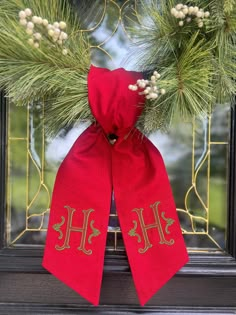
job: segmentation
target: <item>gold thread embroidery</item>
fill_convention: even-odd
[[[164,232],[161,224],[161,220],[158,211],[158,206],[161,202],[156,202],[149,207],[152,209],[155,218],[155,222],[151,224],[146,225],[144,221],[143,214],[144,209],[142,208],[136,208],[132,210],[132,211],[136,212],[139,219],[140,225],[142,232],[144,240],[144,247],[138,249],[138,252],[142,254],[146,252],[149,248],[153,247],[153,244],[151,244],[148,235],[147,231],[154,228],[157,229],[160,239],[159,243],[162,244],[169,245],[173,245],[175,241],[173,240],[175,239],[166,240]],[[161,216],[166,222],[165,230],[166,234],[170,234],[168,227],[174,223],[175,222],[173,219],[164,217],[165,212],[162,212]],[[136,232],[137,226],[137,221],[133,221],[135,227],[131,229],[128,234],[131,236],[139,236]],[[139,239],[138,237],[138,241],[139,243]]]
[[[86,239],[89,221],[90,214],[95,211],[93,210],[95,209],[82,210],[84,216],[83,217],[83,226],[81,227],[76,227],[72,225],[73,216],[75,211],[77,211],[75,209],[70,207],[71,206],[67,206],[63,207],[66,208],[68,213],[68,218],[66,227],[65,236],[64,242],[62,246],[60,246],[57,244],[55,245],[55,249],[59,251],[70,248],[70,243],[69,245],[70,240],[71,232],[78,232],[82,233],[79,247],[77,249],[81,251],[85,254],[87,255],[91,255],[93,250],[89,249],[87,250],[85,246],[86,244]],[[97,229],[95,227],[94,229],[93,225],[95,221],[93,219],[90,223],[90,226],[93,232],[89,237],[88,243],[91,244],[91,238],[97,236],[102,233]],[[60,233],[60,236],[57,238],[62,240],[63,234],[60,228],[65,222],[65,217],[60,217],[63,218],[61,223],[55,224],[53,226],[54,230],[55,230]]]
[[[134,227],[130,230],[128,234],[133,237],[134,236],[135,236],[139,239],[137,240],[139,244],[141,242],[141,238],[139,234],[136,232],[137,226],[138,225],[136,220],[133,220]]]
[[[172,239],[169,241],[166,240],[164,234],[161,223],[158,211],[158,204],[159,206],[160,202],[155,202],[154,204],[150,206],[153,210],[154,216],[155,216],[155,220],[158,226],[158,230],[160,235],[161,241],[160,239],[160,244],[172,245],[176,242]]]
[[[84,213],[84,220],[82,229],[80,228],[78,228],[82,233],[81,243],[77,250],[79,250],[88,255],[90,255],[92,254],[92,250],[86,250],[85,245],[86,240],[86,236],[88,225],[88,221],[90,214],[90,213],[94,211],[94,209],[87,209],[89,210],[85,210],[81,211]],[[85,230],[85,234],[84,232]]]
[[[60,228],[65,222],[65,217],[63,216],[61,216],[61,221],[62,219],[61,223],[58,223],[53,225],[53,229],[58,232],[59,232],[60,235],[59,235],[58,239],[62,239],[63,237],[63,233]]]
[[[168,230],[169,226],[170,226],[176,221],[171,218],[166,218],[165,216],[165,212],[163,212],[162,211],[161,216],[167,223],[165,229],[166,234],[170,234],[170,231]]]
[[[97,236],[101,234],[101,232],[93,226],[93,225],[95,221],[93,219],[90,223],[90,226],[93,232],[92,231],[92,235],[91,233],[88,238],[88,243],[91,244],[92,242],[91,240],[92,238]]]

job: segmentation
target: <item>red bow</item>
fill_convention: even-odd
[[[129,84],[135,84],[137,79],[142,78],[140,73],[119,69],[112,71],[92,66],[88,75],[88,94],[90,106],[96,122],[86,129],[77,140],[59,168],[54,188],[43,266],[54,275],[95,305],[99,303],[108,223],[112,191],[114,192],[116,206],[122,233],[134,281],[141,305],[145,304],[157,290],[163,286],[188,260],[188,256],[181,231],[168,178],[162,158],[159,152],[147,138],[134,127],[136,121],[143,110],[144,102],[144,97],[137,92],[128,90]],[[108,134],[115,134],[118,138],[113,146],[109,141]]]

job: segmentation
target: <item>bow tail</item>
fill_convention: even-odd
[[[123,237],[136,289],[141,305],[144,305],[188,260],[188,256],[182,234],[171,189],[168,178],[162,158],[159,152],[150,141],[136,130],[135,134],[122,142],[118,142],[114,148],[112,158],[112,168],[115,200]]]
[[[99,127],[92,125],[79,137],[62,163],[57,174],[52,199],[46,244],[43,261],[43,266],[51,273],[92,303],[98,306],[100,293],[104,260],[104,255],[111,199],[112,188],[110,167],[111,163],[110,156],[110,146],[103,133]]]

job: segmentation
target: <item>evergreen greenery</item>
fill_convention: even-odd
[[[30,102],[44,101],[46,112],[45,119],[47,129],[50,134],[58,132],[63,127],[69,125],[79,119],[87,119],[91,117],[87,96],[87,75],[90,65],[90,56],[89,45],[80,29],[79,19],[75,12],[69,6],[66,0],[0,0],[0,86],[5,89],[7,96],[11,98],[13,102],[19,105],[26,105]],[[62,55],[62,48],[57,44],[53,44],[49,40],[42,40],[40,47],[36,49],[27,42],[30,36],[26,34],[25,28],[19,24],[18,12],[26,8],[30,8],[34,15],[44,17],[51,23],[58,21],[65,21],[67,25],[66,31],[70,34],[65,44],[68,51],[67,55]]]
[[[236,0],[196,0],[190,1],[158,0],[149,2],[141,1],[141,9],[135,11],[130,31],[136,44],[139,48],[135,57],[138,61],[136,65],[139,70],[150,72],[156,70],[161,74],[160,85],[168,92],[155,100],[147,101],[144,112],[139,122],[146,132],[150,132],[160,128],[165,129],[170,125],[176,114],[180,114],[181,118],[187,119],[195,115],[205,115],[210,113],[214,104],[232,102],[236,89],[235,81],[236,77],[236,66],[235,62],[236,50],[235,42],[236,20]],[[193,21],[182,26],[178,24],[180,20],[171,14],[171,9],[179,3],[196,6],[210,12],[209,18],[204,20],[204,25],[201,29]]]
[[[137,45],[138,69],[150,73],[156,69],[161,75],[160,88],[166,89],[166,94],[160,96],[154,100],[147,100],[144,112],[138,124],[148,133],[160,128],[164,129],[169,126],[177,112],[183,119],[198,115],[205,115],[210,113],[214,104],[230,102],[235,95],[236,88],[235,84],[236,70],[235,58],[236,0],[183,0],[183,4],[196,6],[210,12],[209,18],[205,19],[203,27],[199,28],[194,21],[180,26],[177,18],[171,14],[171,9],[177,5],[180,1],[172,0],[154,0],[150,1],[140,0],[141,8],[140,12],[134,11],[135,17],[132,21],[130,31]],[[7,94],[17,105],[26,105],[32,102],[44,101],[46,105],[46,124],[49,133],[55,133],[63,127],[67,126],[80,119],[93,119],[88,105],[87,76],[90,65],[90,46],[81,29],[78,17],[74,9],[70,7],[67,0],[0,0],[0,87],[4,88]],[[25,32],[25,28],[19,24],[18,12],[28,7],[33,10],[33,15],[44,17],[51,23],[55,21],[66,21],[69,38],[65,44],[68,54],[63,55],[60,45],[43,39],[38,49],[28,43],[29,36]]]

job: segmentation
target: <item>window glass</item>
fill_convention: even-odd
[[[201,120],[196,118],[194,121],[176,122],[168,134],[158,132],[150,135],[151,141],[155,144],[162,154],[167,168],[173,191],[182,228],[189,250],[194,251],[225,250],[227,210],[228,154],[228,142],[230,118],[228,108],[219,105],[211,116]],[[75,140],[88,124],[71,127],[71,130],[63,130],[53,139],[49,139],[44,132],[43,120],[44,116],[44,104],[30,105],[26,108],[16,106],[9,101],[8,108],[8,131],[7,174],[7,246],[39,246],[44,244],[50,208],[50,198],[55,177],[58,167]],[[130,43],[127,27],[130,22],[127,16],[132,13],[132,9],[138,8],[138,1],[95,1],[93,6],[97,6],[96,15],[87,14],[86,18],[83,22],[92,42],[92,58],[95,65],[112,68],[116,68],[127,64],[126,55],[130,48]],[[113,251],[125,250],[124,249],[113,197],[110,219],[108,228],[107,249]]]

